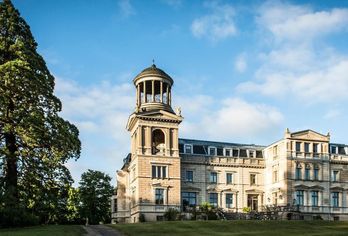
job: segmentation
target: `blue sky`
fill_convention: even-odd
[[[63,103],[62,116],[78,126],[82,143],[82,154],[78,162],[70,161],[68,165],[75,180],[79,181],[81,173],[89,168],[103,171],[114,177],[130,147],[129,135],[125,129],[126,122],[135,105],[135,90],[131,81],[141,70],[151,65],[154,58],[156,65],[171,75],[175,81],[173,95],[174,107],[181,106],[184,119],[179,132],[181,137],[231,142],[254,143],[266,145],[282,138],[286,127],[293,131],[312,129],[325,134],[331,132],[331,142],[348,143],[348,109],[348,1],[204,1],[160,0],[156,1],[96,0],[53,1],[41,0],[12,0],[30,26],[38,45],[38,51],[45,59],[51,72],[56,78],[56,93]]]

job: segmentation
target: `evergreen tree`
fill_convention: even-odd
[[[63,119],[58,114],[62,107],[60,100],[53,94],[54,88],[54,78],[50,73],[43,58],[37,52],[37,45],[31,33],[30,28],[14,7],[10,0],[4,0],[0,4],[0,215],[0,220],[4,224],[6,218],[7,224],[20,224],[15,220],[20,220],[15,212],[16,209],[23,209],[39,217],[45,223],[59,219],[57,211],[67,198],[72,181],[69,171],[64,165],[70,158],[79,159],[81,146],[78,136],[78,130],[74,125]]]
[[[108,223],[110,221],[111,207],[111,197],[113,192],[113,188],[110,183],[111,177],[103,172],[91,170],[89,169],[88,171],[82,174],[79,189],[81,205],[80,210],[80,214],[83,218],[88,219],[89,224],[97,224],[100,222]]]

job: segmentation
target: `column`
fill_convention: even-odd
[[[152,102],[155,102],[155,82],[156,81],[152,80]]]
[[[138,127],[137,136],[138,140],[136,141],[138,142],[136,146],[137,152],[138,154],[142,154],[142,137],[143,133],[142,130],[142,126],[140,126]]]
[[[163,83],[164,82],[160,81],[160,102],[163,103]]]
[[[167,84],[166,90],[166,94],[167,98],[166,103],[169,104],[169,87]]]
[[[145,136],[145,154],[150,155],[151,155],[151,145],[152,147],[151,142],[152,144],[151,135],[151,127],[146,127]]]
[[[170,156],[170,138],[171,134],[170,130],[171,131],[170,129],[166,129],[165,132],[165,145],[166,147],[165,152],[166,156]]]
[[[147,103],[147,99],[146,90],[146,81],[143,82],[144,92],[144,103]]]
[[[139,92],[140,87],[139,84],[136,86],[136,100],[137,98],[136,102],[137,108],[140,104],[140,100],[139,99],[140,95],[139,97],[140,90]]]
[[[223,192],[222,190],[219,194],[220,196],[220,202],[219,206],[220,208],[224,208],[223,201]]]
[[[178,156],[179,155],[178,150],[178,131],[177,129],[173,129],[173,138],[172,142],[173,146],[172,148],[173,154],[174,156]]]
[[[171,89],[169,89],[168,102],[169,100],[169,106],[171,106]]]

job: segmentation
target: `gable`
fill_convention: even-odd
[[[291,133],[290,138],[292,139],[305,140],[316,141],[329,142],[330,138],[329,135],[324,135],[319,133],[312,130],[305,130],[303,131],[302,131]]]

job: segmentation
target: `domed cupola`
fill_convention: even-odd
[[[172,78],[166,73],[162,70],[158,68],[153,64],[152,66],[145,69],[139,74],[134,78],[133,82],[136,87],[137,99],[137,111],[142,112],[156,110],[165,110],[174,113],[171,107],[171,88],[174,82]]]

